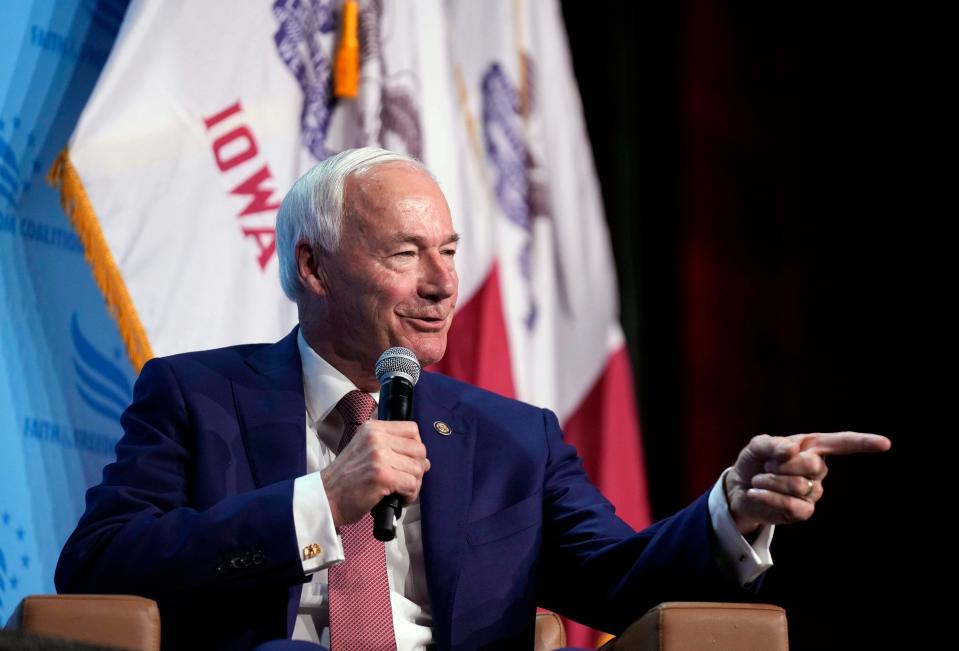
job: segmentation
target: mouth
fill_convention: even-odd
[[[448,321],[448,317],[442,317],[425,315],[419,316],[405,315],[401,315],[402,318],[416,329],[425,332],[438,332],[443,330],[447,325]]]

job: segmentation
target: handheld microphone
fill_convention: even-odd
[[[391,347],[382,353],[375,365],[375,372],[380,385],[378,412],[378,420],[411,420],[413,408],[413,388],[418,380],[421,369],[415,354],[405,347]],[[371,511],[374,525],[373,535],[376,539],[385,542],[395,538],[395,519],[402,514],[402,497],[398,494],[394,493],[382,499]]]

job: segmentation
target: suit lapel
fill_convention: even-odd
[[[424,558],[433,617],[434,633],[440,648],[450,648],[453,605],[462,557],[465,552],[465,528],[472,487],[475,434],[468,423],[459,417],[455,409],[457,401],[455,396],[442,390],[434,375],[424,373],[417,386],[414,401],[414,415],[432,467],[425,475],[420,495]],[[443,425],[449,428],[449,435],[442,434]]]
[[[275,344],[262,348],[248,358],[245,363],[255,372],[243,378],[233,380],[234,396],[241,429],[255,484],[259,487],[303,475],[306,471],[305,404],[301,365],[297,343],[297,327],[290,334]]]

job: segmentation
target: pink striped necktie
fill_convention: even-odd
[[[359,521],[343,526],[340,531],[345,557],[344,562],[329,568],[328,587],[331,651],[395,651],[396,647],[385,555],[384,543],[374,539],[372,533],[373,525],[370,513],[366,513]],[[343,397],[336,407],[344,420],[344,430],[340,446],[340,452],[346,447],[361,424],[370,419],[376,404],[369,394],[355,389]]]

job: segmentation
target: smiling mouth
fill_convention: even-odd
[[[447,317],[419,316],[409,316],[407,315],[402,317],[419,329],[431,331],[438,331],[443,329],[447,322]]]

